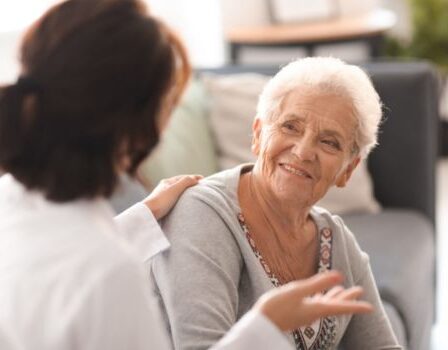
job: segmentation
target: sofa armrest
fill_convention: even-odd
[[[435,178],[438,143],[438,99],[436,74],[432,66],[424,62],[382,62],[363,65],[371,76],[374,84],[384,104],[384,121],[379,134],[379,145],[372,153],[369,158],[369,169],[373,178],[376,199],[385,207],[413,209],[423,214],[435,227]]]

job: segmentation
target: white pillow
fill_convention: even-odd
[[[256,113],[256,106],[260,92],[270,78],[263,75],[248,73],[243,74],[223,75],[204,74],[202,79],[207,93],[209,95],[208,104],[211,128],[216,142],[218,153],[218,161],[220,169],[227,169],[242,163],[255,161],[255,157],[251,152],[252,121]],[[374,197],[372,181],[364,160],[356,169],[346,187],[342,188],[335,187],[330,189],[322,200],[316,204],[335,214],[343,214],[355,212],[374,213],[380,211],[380,206]]]

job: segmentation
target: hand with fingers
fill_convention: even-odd
[[[346,289],[339,284],[343,281],[343,277],[339,272],[333,271],[321,273],[307,279],[298,281],[294,281],[268,292],[261,297],[254,307],[272,321],[281,331],[291,331],[300,327],[311,324],[317,319],[333,315],[364,313],[373,312],[373,307],[369,303],[356,300],[362,295],[363,289],[357,286]]]
[[[161,180],[159,183],[143,202],[151,211],[156,219],[159,220],[167,214],[175,204],[183,192],[189,187],[196,185],[203,177],[200,175],[181,175]]]

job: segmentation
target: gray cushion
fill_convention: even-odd
[[[110,203],[117,214],[121,212],[147,196],[148,192],[138,181],[126,175],[122,175],[120,178],[120,183],[116,190],[110,199]]]
[[[393,305],[392,305],[387,302],[383,301],[384,308],[387,315],[391,323],[393,329],[397,337],[399,343],[402,347],[402,350],[408,350],[407,341],[407,337],[405,328],[401,317]],[[338,350],[354,350],[352,349],[348,349],[341,344],[338,348]]]
[[[402,347],[402,350],[408,350],[407,341],[407,337],[405,328],[403,324],[403,321],[401,317],[398,313],[394,306],[387,302],[383,301],[384,308],[387,315],[391,323],[393,329],[397,337],[399,343]],[[338,346],[338,350],[355,350],[353,349],[348,349],[341,344]]]
[[[393,329],[397,337],[399,343],[402,347],[403,350],[408,350],[407,342],[407,338],[406,330],[402,318],[393,305],[387,302],[383,301],[383,305],[390,321]]]
[[[397,210],[389,209],[378,214],[345,216],[344,221],[357,238],[360,245],[371,257],[371,265],[383,300],[393,305],[397,313],[403,317],[405,333],[408,334],[408,344],[411,349],[428,349],[430,342],[430,329],[433,318],[434,296],[434,262],[435,258],[433,228],[426,218],[415,212],[404,210]]]

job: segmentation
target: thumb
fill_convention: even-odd
[[[191,186],[197,184],[200,179],[200,178],[195,175],[186,175],[179,181],[182,185],[186,187]]]

